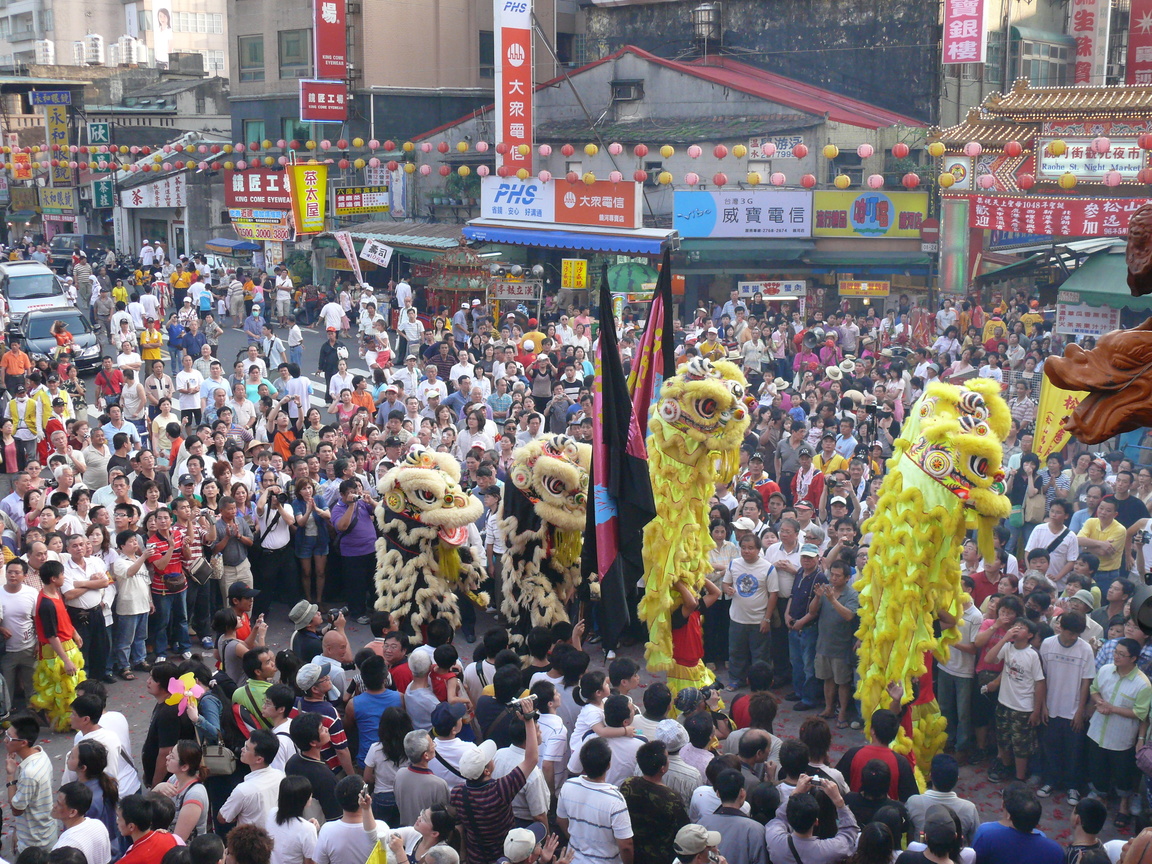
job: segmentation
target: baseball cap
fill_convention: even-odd
[[[795,509],[805,508],[803,509],[815,510],[814,506],[811,502],[806,499],[801,499],[796,501],[794,505]]]
[[[830,504],[838,504],[847,505],[847,499],[842,496],[835,496],[830,499]]]
[[[481,305],[481,301],[478,299],[473,299],[471,303],[471,307],[476,307]]]
[[[296,674],[296,683],[298,688],[306,693],[314,687],[321,680],[330,674],[331,668],[331,663],[324,662],[319,664],[315,663],[308,663],[303,665]]]
[[[755,530],[755,524],[749,517],[739,517],[733,524],[734,529],[739,530]]]
[[[819,549],[815,544],[807,543],[802,545],[800,552],[801,557],[819,557]]]
[[[433,709],[430,717],[433,729],[438,734],[447,734],[451,732],[455,725],[467,712],[466,706],[461,703],[452,703],[442,702]]]
[[[673,753],[677,752],[689,743],[688,733],[683,725],[675,719],[664,719],[658,723],[655,734],[657,739],[664,743],[668,751]]]
[[[465,779],[474,780],[479,779],[483,774],[488,764],[492,762],[497,750],[496,744],[492,739],[487,739],[476,746],[464,751],[459,760],[458,770]]]
[[[674,851],[679,855],[696,855],[708,848],[717,846],[721,841],[721,833],[716,831],[710,831],[701,825],[689,823],[678,830],[675,836],[674,843]]]
[[[955,842],[957,835],[955,821],[951,812],[942,805],[933,805],[926,811],[923,827],[923,836],[925,844],[937,847]]]
[[[528,827],[511,829],[506,836],[503,847],[505,860],[511,864],[517,864],[526,860],[533,852],[538,844],[542,843],[546,835],[546,828],[541,822],[532,822]]]
[[[244,599],[256,597],[260,592],[242,581],[232,583],[228,590],[228,599]]]
[[[384,447],[398,447],[402,446],[402,440],[397,436],[388,436],[383,443]]]
[[[385,393],[390,392],[398,392],[397,386],[393,384],[390,384],[385,387]]]
[[[328,327],[326,332],[338,332],[338,328],[334,327]]]
[[[469,303],[466,301],[461,303],[461,309],[466,311],[469,307]]]
[[[64,399],[61,397],[57,397],[52,400],[52,406],[56,407],[57,406],[63,406],[66,404]]]
[[[798,456],[806,456],[811,457],[813,456],[813,452],[811,447],[807,445],[803,445],[797,450]]]

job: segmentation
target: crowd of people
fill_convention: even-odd
[[[514,447],[548,432],[591,441],[593,346],[600,323],[589,308],[548,300],[539,320],[520,308],[494,323],[479,300],[434,308],[404,280],[380,290],[296,288],[286,270],[206,274],[200,260],[156,263],[109,289],[78,260],[71,277],[110,346],[88,395],[64,357],[32,363],[16,344],[0,357],[7,390],[0,444],[13,491],[0,501],[7,572],[0,599],[9,802],[17,864],[217,864],[225,855],[237,864],[552,864],[773,864],[1145,861],[1152,829],[1125,843],[1099,841],[1110,818],[1120,835],[1143,827],[1152,806],[1144,783],[1152,646],[1130,607],[1147,571],[1152,470],[1122,448],[1094,452],[1074,442],[1039,462],[1032,435],[1044,359],[1063,345],[1037,302],[1027,297],[945,300],[934,314],[903,297],[888,310],[816,312],[738,292],[674,322],[677,353],[740,364],[756,401],[737,476],[714,490],[707,589],[684,603],[701,609],[703,658],[717,678],[713,688],[672,691],[659,680],[645,685],[624,648],[644,635],[602,633],[595,605],[571,612],[572,623],[531,630],[519,654],[494,608],[485,617],[463,593],[460,634],[440,619],[416,636],[374,603],[377,480],[417,445],[458,458],[464,487],[486,505],[467,539],[499,598],[503,544],[497,523]],[[864,723],[854,696],[859,599],[852,583],[868,559],[867,522],[905,416],[929,383],[978,377],[999,381],[1014,418],[1004,455],[1012,514],[995,532],[996,555],[986,561],[970,541],[960,563],[966,598],[957,642],[929,678],[949,726],[946,750],[924,766],[892,748],[907,709],[902,688]],[[978,808],[955,791],[964,764],[1003,786],[1003,815],[982,825]],[[119,703],[139,676],[156,704],[139,752]],[[1067,802],[1073,835],[1068,849],[1037,831],[1046,797]],[[77,733],[66,766],[53,766],[39,742],[49,728]],[[626,309],[616,326],[625,365],[632,363],[644,310]],[[242,330],[248,346],[233,364],[218,355],[222,325]],[[316,369],[303,368],[303,327],[324,332]],[[779,736],[778,711],[802,721],[796,739]],[[288,644],[269,644],[272,618],[293,632]]]

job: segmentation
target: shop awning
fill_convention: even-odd
[[[1042,266],[1046,266],[1050,255],[1046,253],[1037,253],[1028,257],[977,275],[974,279],[980,283],[996,282],[1025,275]]]
[[[1058,297],[1075,296],[1061,302],[1075,302],[1091,305],[1106,306],[1116,309],[1152,310],[1152,296],[1132,297],[1127,286],[1127,268],[1124,245],[1117,245],[1108,250],[1093,254],[1060,285]]]
[[[250,241],[244,240],[236,240],[225,238],[215,238],[205,243],[205,250],[226,255],[234,255],[247,252],[259,251],[261,247],[260,244]]]
[[[393,247],[408,259],[419,261],[429,261],[446,251],[458,247],[461,242],[461,226],[456,224],[423,222],[412,220],[390,220],[353,223],[341,229],[349,232],[358,250],[367,240],[376,240]],[[313,241],[313,248],[335,250],[340,247],[330,231],[316,235]]]
[[[884,252],[864,251],[854,252],[832,251],[814,251],[804,256],[812,266],[835,267],[913,267],[928,266],[932,260],[928,255],[911,252]]]
[[[553,230],[503,223],[494,220],[476,219],[464,226],[464,236],[472,241],[504,243],[524,246],[587,251],[658,255],[669,242],[675,248],[679,235],[675,230],[643,228],[620,232],[590,227],[577,230]]]
[[[8,213],[8,218],[17,221],[24,221],[31,220],[39,215],[34,210],[19,210]]]

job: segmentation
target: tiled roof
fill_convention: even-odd
[[[1088,114],[1098,117],[1102,115],[1128,116],[1152,112],[1152,85],[1095,87],[1091,86],[1032,87],[1025,79],[1017,80],[1010,94],[992,93],[986,99],[982,109],[988,114],[1003,118],[1016,117],[1020,118],[1043,114],[1046,119],[1056,119],[1060,117],[1076,117]]]
[[[753,117],[675,118],[647,118],[632,122],[617,122],[598,125],[595,130],[602,138],[626,143],[657,140],[673,144],[744,139],[754,136],[794,131],[819,125],[821,121],[808,115],[768,115]],[[571,120],[562,122],[544,123],[537,125],[535,138],[540,142],[568,142],[589,137],[587,122]]]
[[[971,109],[965,121],[947,128],[934,127],[928,131],[928,142],[941,141],[951,149],[958,149],[969,141],[979,141],[986,149],[998,149],[1009,141],[1015,140],[1025,144],[1035,131],[1032,127],[1013,122],[1008,122],[984,114],[978,109]]]

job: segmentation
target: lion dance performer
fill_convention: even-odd
[[[510,623],[512,645],[521,645],[531,628],[569,620],[565,608],[580,581],[582,534],[585,528],[591,447],[563,435],[551,435],[530,442],[514,451],[504,491],[502,519],[499,525],[507,548],[502,560],[503,597],[501,610]]]
[[[649,671],[668,673],[668,684],[674,695],[685,687],[706,687],[715,677],[703,664],[703,652],[692,648],[699,640],[692,638],[673,639],[672,615],[684,603],[680,585],[698,596],[711,569],[707,553],[713,544],[708,531],[708,502],[718,479],[731,480],[738,471],[739,449],[751,421],[744,406],[746,380],[737,366],[730,362],[693,358],[664,382],[649,421],[649,467],[657,515],[644,529],[645,593],[639,605],[639,616],[650,628],[645,654]],[[699,615],[684,615],[688,627],[699,628]]]
[[[880,491],[876,512],[862,527],[872,534],[869,558],[856,584],[860,594],[860,684],[857,692],[867,724],[876,708],[889,707],[889,686],[899,685],[902,702],[912,701],[910,739],[903,731],[893,746],[902,753],[914,752],[917,766],[926,765],[946,741],[946,723],[929,691],[915,691],[925,683],[928,653],[945,661],[949,646],[959,639],[955,626],[944,626],[938,639],[933,632],[934,620],[955,621],[961,617],[959,552],[966,530],[975,526],[982,555],[993,557],[992,530],[1010,512],[1010,503],[1003,494],[1002,443],[1009,430],[1011,416],[995,381],[973,380],[961,387],[938,383],[930,384],[906,421]]]
[[[75,631],[63,598],[64,568],[59,562],[48,561],[41,568],[42,589],[37,599],[34,617],[34,624],[38,647],[38,658],[34,668],[34,692],[29,699],[29,706],[45,713],[52,727],[59,733],[70,729],[71,704],[76,694],[76,685],[85,680],[84,661],[75,639]]]
[[[451,455],[416,448],[380,479],[381,504],[375,511],[381,537],[377,542],[377,565],[375,584],[379,596],[374,608],[390,612],[402,621],[418,643],[423,641],[423,627],[441,617],[455,628],[460,628],[460,613],[455,592],[459,588],[480,607],[487,606],[487,596],[475,593],[484,575],[467,543],[469,526],[482,514],[482,502],[461,490],[459,465]]]

